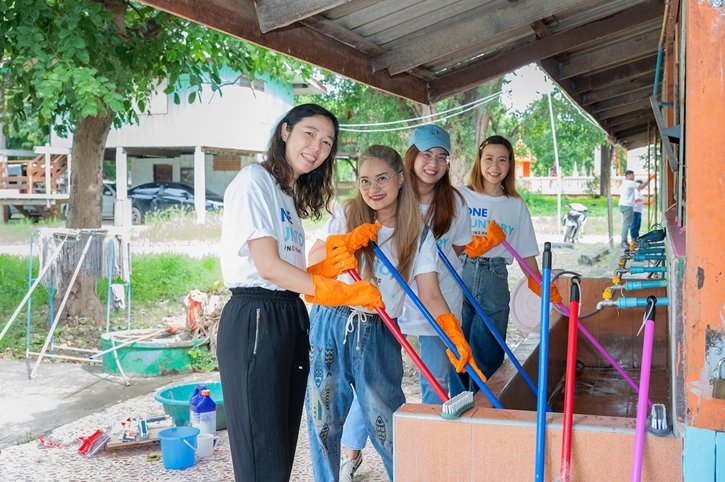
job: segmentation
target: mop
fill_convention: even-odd
[[[549,336],[549,306],[551,275],[551,243],[545,242],[542,260],[542,284],[540,318],[540,332],[539,355],[537,410],[536,439],[535,481],[544,481],[545,457],[546,413],[546,397],[548,366]]]
[[[430,313],[390,261],[374,241],[370,241],[369,245],[373,250],[389,271],[395,278],[411,300],[435,330],[446,345],[456,357],[460,357],[457,349],[448,336],[441,328]],[[484,393],[495,408],[502,409],[503,407],[473,368],[470,363],[466,363],[466,369],[468,374],[477,384]],[[462,392],[466,394],[471,392]],[[460,402],[467,404],[469,402]]]
[[[437,380],[432,374],[402,333],[399,328],[383,308],[376,307],[375,310],[380,317],[381,317],[396,339],[401,344],[418,368],[428,381],[436,393],[441,399],[445,403],[449,401],[449,396],[443,389]],[[346,272],[356,281],[360,281],[361,279],[358,273],[354,268]]]
[[[524,380],[536,396],[537,390],[536,386],[516,358],[508,346],[505,341],[486,314],[471,292],[465,284],[463,280],[452,265],[439,246],[438,249],[439,256],[446,266],[479,316],[483,321],[488,329],[514,365]],[[547,411],[551,413],[552,409],[547,405]]]
[[[636,423],[632,466],[630,482],[640,482],[642,473],[643,455],[647,421],[646,422],[648,408],[647,401],[650,378],[655,322],[656,303],[657,299],[653,296],[648,296],[647,301],[648,305],[643,320],[643,324],[640,331],[644,328],[644,333],[641,368],[640,375],[640,390],[638,398]]]
[[[578,329],[619,373],[632,388],[637,393],[639,393],[639,387],[624,370],[582,324],[578,324]],[[520,264],[537,282],[541,283],[541,280],[537,274],[514,249],[505,239],[501,243],[514,257]],[[558,309],[566,316],[569,316],[569,311],[562,302],[557,304]],[[653,405],[651,401],[648,400],[649,407]]]
[[[562,448],[560,472],[559,482],[569,482],[571,461],[571,451],[572,429],[575,383],[577,336],[577,328],[579,313],[579,305],[581,292],[580,287],[580,277],[571,277],[570,308],[568,335],[567,360],[565,376],[565,391]]]

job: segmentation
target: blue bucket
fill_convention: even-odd
[[[158,437],[160,441],[162,458],[164,466],[168,469],[185,469],[190,467],[194,464],[197,439],[200,431],[197,427],[182,426],[168,428],[158,432]]]

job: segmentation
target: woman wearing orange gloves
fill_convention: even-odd
[[[379,291],[367,281],[349,284],[324,277],[335,276],[344,266],[355,267],[356,260],[345,246],[332,246],[330,260],[306,271],[304,242],[305,237],[300,218],[318,218],[332,194],[332,164],[337,150],[338,122],[334,115],[318,105],[306,104],[291,109],[274,129],[265,161],[243,168],[224,193],[225,209],[223,214],[221,260],[223,280],[233,295],[221,313],[217,351],[234,473],[237,481],[289,481],[296,448],[309,366],[308,312],[299,295],[303,292],[319,304],[340,304],[340,300],[370,306],[382,306]]]
[[[491,136],[480,144],[467,186],[459,188],[469,208],[474,241],[467,246],[460,258],[463,265],[463,280],[485,313],[505,340],[509,316],[509,305],[510,297],[507,266],[513,263],[513,256],[500,243],[505,238],[529,265],[538,272],[536,257],[539,252],[531,217],[525,203],[516,190],[515,183],[515,160],[512,144],[502,136]],[[470,345],[476,362],[487,378],[491,377],[504,361],[504,351],[475,311],[468,299],[464,299],[462,317],[462,328]],[[465,373],[452,373],[450,384],[451,397],[466,390],[477,391],[477,387]],[[541,286],[529,276],[528,287],[541,296]],[[553,283],[550,298],[553,303],[562,300]]]
[[[393,480],[392,437],[392,415],[406,401],[401,387],[403,371],[401,348],[380,317],[369,307],[362,306],[350,299],[341,299],[347,306],[332,308],[314,305],[311,312],[310,338],[312,350],[306,407],[315,481],[334,481],[338,480],[342,428],[355,391],[370,439],[381,457],[389,477]],[[459,324],[448,308],[438,286],[436,267],[437,253],[434,236],[424,227],[411,181],[399,154],[390,147],[376,145],[368,148],[360,155],[358,194],[335,211],[321,237],[328,241],[317,240],[310,253],[310,263],[332,256],[329,247],[344,238],[351,250],[359,249],[358,244],[367,245],[367,239],[373,239],[405,279],[416,282],[420,296],[431,313],[454,342],[461,357],[452,361],[459,370],[470,360],[470,351],[461,331]],[[356,252],[361,278],[370,280],[380,289],[387,312],[394,319],[401,315],[406,294],[391,274],[375,256],[371,249],[367,247]],[[339,279],[351,282],[349,275],[341,275]]]

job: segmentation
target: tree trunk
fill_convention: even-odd
[[[93,229],[102,227],[102,169],[105,146],[113,118],[111,114],[82,118],[75,129],[72,147],[72,163],[70,196],[67,223],[67,228],[80,229]],[[72,288],[61,321],[67,316],[83,316],[90,317],[101,324],[104,320],[103,308],[97,296],[97,276],[81,271]],[[67,290],[67,283],[71,280],[77,258],[70,262],[61,263],[63,284],[57,288],[55,306],[57,311]],[[80,254],[81,249],[74,249],[74,257]],[[84,244],[87,238],[83,236],[78,244]]]

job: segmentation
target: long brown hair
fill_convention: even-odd
[[[334,161],[338,147],[339,124],[337,118],[325,108],[315,104],[303,104],[292,109],[278,122],[271,137],[265,159],[261,164],[276,180],[281,189],[289,195],[293,197],[298,216],[303,219],[310,218],[317,219],[321,218],[321,211],[331,198],[334,192],[333,183]],[[308,173],[300,175],[295,183],[293,170],[286,158],[286,142],[282,140],[282,130],[285,123],[287,131],[291,132],[295,125],[307,117],[321,116],[327,118],[332,122],[334,129],[334,139],[329,155],[319,167]]]
[[[433,200],[424,219],[424,221],[430,228],[436,239],[441,237],[448,232],[457,213],[455,211],[456,206],[455,197],[456,196],[463,200],[461,195],[451,184],[449,170],[447,167],[445,174],[435,185],[433,191]],[[417,178],[414,169],[415,160],[420,151],[415,145],[411,145],[404,155],[404,164],[409,175],[413,181],[413,190],[417,199],[421,199],[416,180]]]
[[[502,183],[503,192],[505,196],[516,197],[521,197],[516,189],[515,172],[515,159],[513,147],[507,139],[499,135],[495,135],[489,137],[481,143],[477,151],[476,159],[470,174],[468,184],[468,188],[480,193],[484,193],[484,180],[481,168],[481,159],[484,148],[489,144],[502,145],[508,150],[510,167],[508,172]]]
[[[359,160],[359,167],[369,160],[378,159],[386,163],[394,173],[402,173],[403,182],[398,193],[395,218],[395,228],[392,236],[387,242],[392,243],[392,250],[397,260],[397,269],[404,280],[409,280],[413,267],[423,224],[418,205],[413,189],[414,184],[404,167],[402,159],[398,152],[391,147],[380,145],[372,145],[363,151]],[[364,223],[376,223],[376,212],[368,206],[359,190],[356,196],[345,203],[344,208],[348,232]],[[371,248],[367,247],[360,250],[355,254],[359,264],[362,268],[362,278],[375,282],[373,274],[374,253]]]

